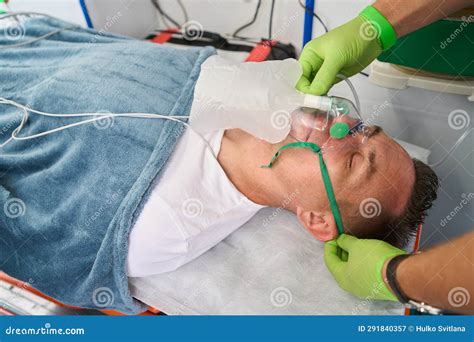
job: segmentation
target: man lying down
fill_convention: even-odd
[[[287,149],[270,168],[260,168],[270,161],[278,148],[291,141],[291,136],[275,146],[237,129],[216,131],[205,136],[217,159],[213,157],[201,137],[178,122],[131,118],[107,118],[92,123],[30,140],[14,140],[2,148],[0,155],[0,206],[5,209],[0,213],[0,269],[17,278],[30,282],[34,287],[67,304],[84,307],[116,309],[128,313],[136,313],[144,308],[129,295],[127,278],[171,271],[203,254],[250,219],[258,210],[266,206],[284,207],[296,215],[303,226],[318,240],[325,241],[335,238],[337,233],[336,223],[327,198],[317,155],[308,149]],[[55,113],[119,113],[142,112],[174,116],[188,115],[193,101],[193,90],[203,62],[215,52],[211,48],[179,50],[78,28],[64,31],[45,40],[15,48],[0,49],[0,96],[44,112]],[[436,197],[437,177],[429,167],[409,157],[405,150],[378,127],[369,127],[367,141],[363,144],[328,150],[324,156],[346,232],[360,237],[381,238],[399,247],[406,243]],[[31,113],[19,136],[24,137],[83,120],[76,117],[47,117]],[[0,107],[1,143],[5,142],[20,122],[24,112],[3,103]],[[26,41],[68,24],[54,19],[34,18],[23,22]],[[365,199],[375,199],[380,205],[380,214],[372,218],[359,208]],[[319,143],[323,133],[315,132],[307,141]],[[8,37],[1,36],[0,45],[12,44]]]

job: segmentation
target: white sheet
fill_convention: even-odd
[[[226,239],[197,259],[175,271],[159,275],[130,279],[130,286],[132,294],[135,298],[168,314],[319,314],[336,315],[340,314],[375,315],[399,315],[403,313],[402,307],[399,303],[380,301],[373,301],[369,298],[361,300],[340,289],[326,268],[323,259],[323,243],[315,240],[299,224],[293,214],[281,209],[266,208]],[[430,152],[413,145],[404,145],[411,155],[425,161]]]

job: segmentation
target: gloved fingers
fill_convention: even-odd
[[[324,250],[324,258],[326,265],[329,270],[337,280],[342,276],[342,271],[344,267],[345,263],[340,258],[337,254],[338,247],[335,240],[332,240],[325,243]]]
[[[363,64],[358,64],[347,67],[345,67],[339,72],[341,73],[347,77],[350,77],[358,73],[363,70],[364,70],[365,66],[361,65]],[[337,80],[338,82],[342,80],[343,79],[339,78]]]
[[[325,253],[328,252],[330,252],[337,253],[337,249],[338,247],[337,243],[337,239],[332,239],[334,240],[326,241],[324,245],[324,249]]]
[[[341,71],[341,65],[329,59],[325,59],[321,67],[316,74],[313,80],[309,89],[309,93],[316,95],[323,95],[327,93],[332,86],[337,80],[336,75]]]
[[[320,57],[313,53],[307,53],[303,52],[301,57],[299,61],[303,72],[301,77],[297,83],[296,88],[304,93],[308,93],[310,89],[311,83],[316,73],[319,69],[323,63],[323,61]]]
[[[342,258],[341,254],[343,250],[338,246],[337,249],[336,253],[338,257],[342,260]]]
[[[340,248],[341,252],[341,256],[340,257],[342,261],[347,262],[348,260],[349,255],[348,252]]]
[[[308,93],[310,86],[311,82],[310,79],[302,75],[298,81],[296,85],[296,89],[304,93]]]
[[[351,235],[345,234],[341,234],[337,239],[337,245],[341,248],[350,253],[350,251],[351,247],[359,240],[357,238]]]

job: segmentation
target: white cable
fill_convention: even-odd
[[[38,41],[43,40],[47,38],[60,32],[62,32],[76,27],[72,26],[69,27],[63,28],[55,30],[36,38],[20,43],[5,45],[0,45],[0,49],[4,49],[15,48],[28,45]]]
[[[429,166],[433,168],[438,166],[442,164],[448,157],[450,155],[451,155],[454,150],[459,146],[472,130],[472,128],[469,128],[460,136],[456,142],[446,154],[445,156],[435,163],[431,164],[428,164]]]
[[[139,113],[141,112],[133,113],[106,113],[102,112],[88,113],[51,113],[39,111],[23,105],[12,100],[7,99],[0,96],[0,104],[9,104],[21,109],[26,110],[33,113],[44,116],[57,117],[79,117],[98,116],[98,115],[107,117],[108,116],[124,116],[124,115],[140,117],[144,115],[147,117],[152,116],[159,118],[164,118],[185,119],[189,119],[189,116],[167,116],[158,114],[150,113]]]
[[[84,113],[68,114],[48,113],[33,109],[11,100],[1,97],[0,98],[0,105],[10,105],[20,109],[24,112],[20,123],[13,131],[10,138],[0,145],[0,148],[5,146],[13,140],[31,140],[82,125],[109,118],[122,117],[126,118],[157,119],[163,119],[181,123],[186,127],[194,131],[205,143],[210,150],[212,155],[217,159],[214,151],[205,137],[198,132],[196,132],[187,122],[181,121],[190,117],[188,116],[169,116],[152,113]],[[60,118],[83,117],[94,117],[92,118],[70,124],[27,136],[18,136],[29,118],[29,112],[42,116]]]
[[[0,20],[5,19],[9,17],[26,16],[32,16],[36,15],[37,16],[41,16],[56,20],[60,20],[59,19],[53,16],[43,13],[39,12],[27,11],[17,11],[19,12],[1,14],[0,16]],[[79,27],[78,24],[77,27]]]
[[[361,107],[358,95],[355,88],[350,80],[344,75],[340,73],[336,75],[336,76],[344,80],[350,88],[352,93],[355,100],[356,109],[358,110],[360,116],[361,114]]]
[[[0,49],[4,49],[15,48],[28,45],[38,41],[43,40],[51,36],[64,31],[79,28],[78,24],[56,29],[49,32],[41,36],[32,39],[27,41],[14,44],[4,45],[0,45]],[[27,16],[36,15],[45,17],[57,20],[58,19],[49,15],[41,13],[35,12],[18,12],[14,13],[9,13],[0,15],[0,20],[6,19],[10,17],[14,17],[18,21],[17,16]]]
[[[5,146],[13,140],[14,140],[14,138],[13,136],[22,129],[28,118],[28,113],[27,111],[23,109],[24,114],[20,123],[18,127],[14,129],[10,137],[4,143],[0,144],[0,148],[4,147]]]

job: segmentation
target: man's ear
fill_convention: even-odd
[[[328,241],[333,239],[337,237],[337,228],[332,212],[318,212],[309,210],[305,210],[301,207],[297,207],[296,212],[297,217],[300,222],[317,240],[324,241]]]

